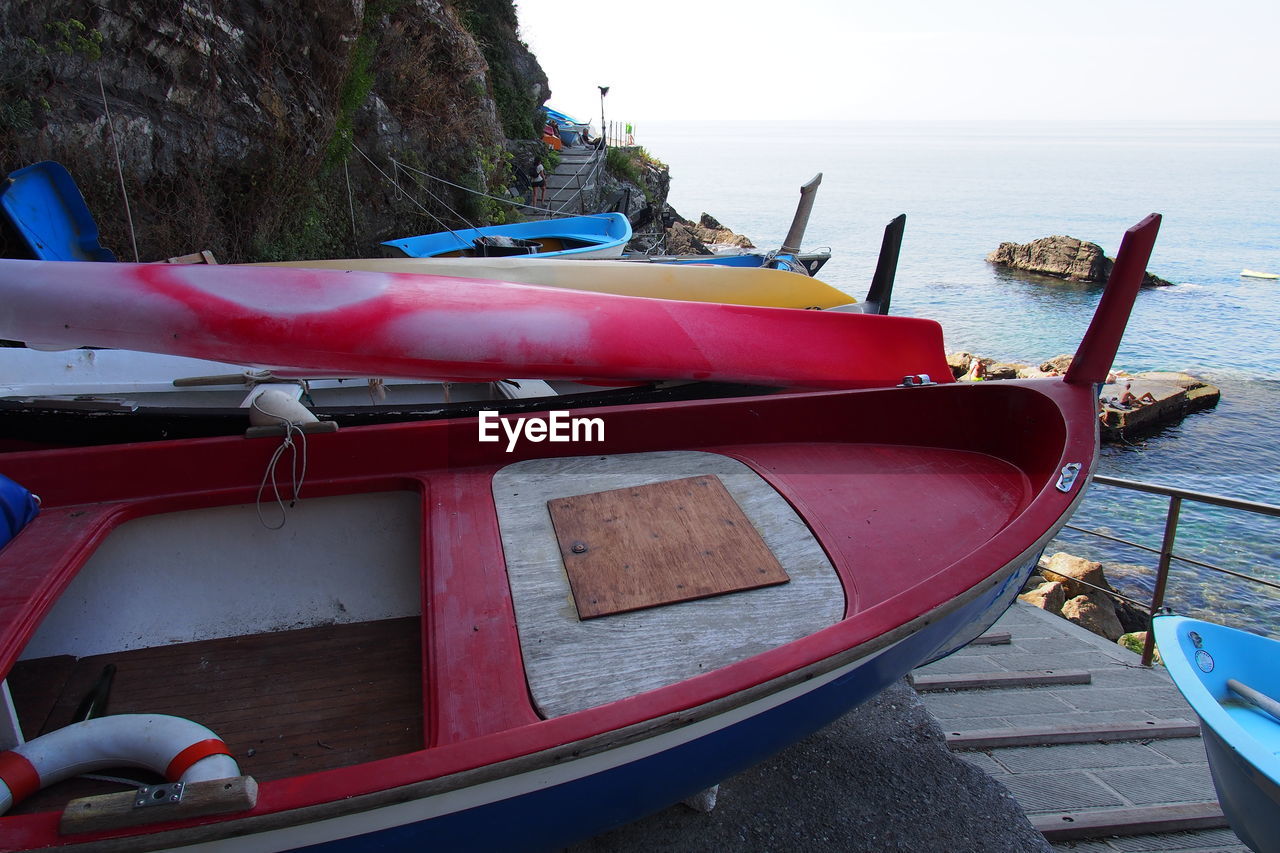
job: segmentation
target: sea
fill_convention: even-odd
[[[636,142],[671,169],[670,203],[681,216],[696,220],[704,211],[764,249],[779,247],[790,225],[802,185],[819,173],[823,176],[802,246],[830,248],[833,256],[817,277],[860,300],[871,280],[885,224],[900,213],[907,218],[891,313],[936,319],[943,325],[947,350],[1033,364],[1074,351],[1100,297],[1101,287],[1009,274],[984,260],[1000,244],[1063,234],[1099,244],[1113,258],[1125,230],[1153,211],[1164,217],[1148,269],[1174,286],[1142,290],[1114,365],[1130,372],[1165,370],[1188,372],[1222,389],[1221,403],[1138,442],[1102,446],[1100,474],[1280,506],[1280,281],[1241,278],[1242,268],[1280,273],[1280,122],[820,122],[763,120],[637,123]],[[1280,584],[1280,518],[1183,504],[1174,551],[1181,556]],[[1280,637],[1280,590],[1175,559],[1165,602],[1176,611]],[[1160,549],[1169,499],[1095,484],[1071,524]],[[1150,601],[1158,555],[1068,529],[1049,548],[1103,561],[1111,584],[1126,595]]]

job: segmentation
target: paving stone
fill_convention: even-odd
[[[1169,758],[1139,743],[1131,742],[1114,743],[1061,744],[1041,747],[1018,747],[995,750],[993,756],[998,764],[1013,773],[1059,769],[1063,770],[1135,767],[1151,768],[1155,767],[1166,768],[1174,764]]]
[[[945,692],[928,694],[925,703],[928,710],[941,720],[954,720],[959,718],[974,717],[1061,713],[1072,711],[1072,706],[1054,695],[1053,691],[1041,689],[1020,690],[986,690],[955,693]]]
[[[1117,791],[1137,805],[1148,805],[1166,803],[1212,801],[1216,798],[1211,777],[1207,765],[1175,765],[1153,772],[1149,769],[1099,769],[1093,773],[1098,779]]]
[[[1000,663],[1012,670],[1051,669],[1096,669],[1101,665],[1097,655],[1086,648],[1079,648],[1078,650],[1064,651],[1049,655],[1026,653],[1011,650],[1008,654],[999,656]]]
[[[1093,667],[1091,671],[1093,675],[1093,684],[1100,687],[1117,687],[1140,686],[1166,687],[1176,690],[1167,674],[1162,668],[1152,669],[1138,666],[1128,667],[1118,664],[1104,667]]]
[[[1224,828],[1190,832],[1166,833],[1108,839],[1113,849],[1130,853],[1144,853],[1151,851],[1176,851],[1180,853],[1205,853],[1209,850],[1247,851],[1248,848],[1243,845],[1232,831]]]
[[[1075,851],[1075,853],[1111,853],[1115,849],[1108,844],[1106,840],[1087,839],[1085,840],[1060,842],[1050,846],[1053,851]]]
[[[1149,743],[1150,748],[1181,764],[1206,764],[1207,758],[1201,738],[1185,738],[1182,739],[1154,740]]]
[[[989,775],[994,775],[1006,772],[1005,768],[1000,765],[991,755],[985,752],[967,751],[956,753],[960,758],[978,768]]]
[[[952,655],[915,670],[917,674],[945,675],[984,672],[997,672],[1008,671],[1004,665],[988,656],[975,655],[971,656],[964,656]]]
[[[1118,807],[1128,805],[1116,792],[1086,772],[1075,771],[1071,772],[1055,772],[993,775],[995,780],[1006,786],[1027,813],[1067,811],[1086,808]]]
[[[1180,694],[1174,688],[1154,687],[1107,688],[1093,687],[1088,689],[1070,691],[1054,689],[1057,696],[1070,705],[1084,711],[1103,710],[1129,710],[1169,717],[1192,715],[1192,711]]]

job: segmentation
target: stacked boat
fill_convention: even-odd
[[[952,382],[936,322],[887,315],[699,303],[402,273],[292,268],[0,262],[0,336],[54,346],[109,346],[333,376],[731,381],[788,388],[784,393],[462,417],[251,438],[234,436],[4,454],[3,473],[40,499],[39,510],[0,552],[0,672],[3,676],[0,849],[216,847],[281,851],[328,844],[381,849],[553,849],[641,816],[717,783],[833,720],[923,663],[949,653],[984,631],[1015,598],[1043,548],[1081,501],[1097,460],[1096,391],[1114,357],[1159,225],[1154,215],[1127,232],[1106,291],[1066,376],[995,383]],[[108,767],[145,785],[138,790],[75,775]]]

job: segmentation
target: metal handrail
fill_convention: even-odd
[[[1108,534],[1068,524],[1066,528],[1159,555],[1158,567],[1149,612],[1151,619],[1163,605],[1170,565],[1175,560],[1280,590],[1280,583],[1246,574],[1174,553],[1174,545],[1183,500],[1274,517],[1280,517],[1280,506],[1238,499],[1167,486],[1096,475],[1092,483],[1169,497],[1161,548],[1155,548]],[[1154,633],[1148,629],[1142,657],[1142,664],[1150,667],[1154,654]],[[1122,595],[1115,594],[1128,601],[1134,600]]]

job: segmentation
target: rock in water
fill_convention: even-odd
[[[987,261],[1000,266],[1057,277],[1070,281],[1103,283],[1108,279],[1114,262],[1105,256],[1099,245],[1068,236],[1052,236],[1035,240],[1027,244],[1005,242],[987,256]],[[1170,282],[1146,272],[1143,282],[1143,286],[1168,286]]]

